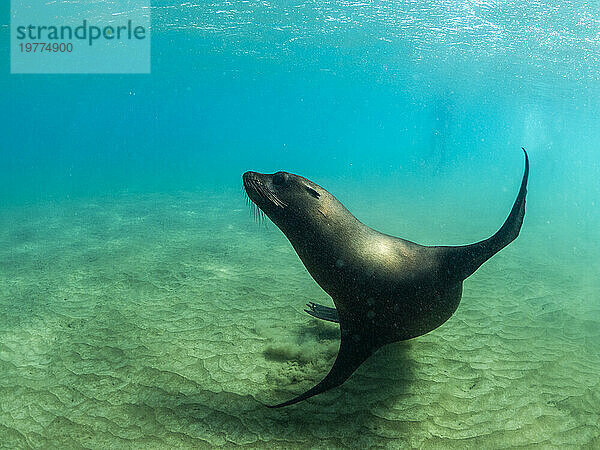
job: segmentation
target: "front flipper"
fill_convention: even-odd
[[[291,405],[299,402],[329,390],[344,383],[364,361],[376,351],[378,347],[371,344],[358,334],[345,333],[342,329],[342,336],[340,344],[340,348],[336,359],[330,371],[321,382],[304,393],[288,401],[273,406],[266,405],[271,408],[277,408]]]
[[[309,309],[305,309],[305,312],[312,316],[323,320],[332,322],[339,323],[339,319],[337,311],[335,308],[331,308],[311,302],[306,305]]]

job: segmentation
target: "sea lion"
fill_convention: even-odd
[[[481,265],[518,236],[523,222],[529,167],[528,155],[524,148],[525,167],[520,189],[511,211],[501,228],[491,237],[479,242],[462,246],[425,246],[377,232],[360,222],[331,194],[322,187],[303,177],[285,172],[270,174],[247,172],[243,174],[243,182],[247,195],[287,237],[310,274],[319,285],[333,300],[335,308],[309,303],[306,311],[313,316],[324,320],[340,323],[341,339],[338,355],[329,373],[317,385],[295,398],[271,407],[281,407],[296,403],[340,385],[371,355],[383,345],[420,336],[440,326],[452,316],[459,304],[462,292],[462,282],[477,270]]]

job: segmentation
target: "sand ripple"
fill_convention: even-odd
[[[328,371],[338,348],[337,327],[315,321],[301,311],[307,301],[330,302],[304,270],[286,240],[273,226],[264,230],[250,221],[239,197],[182,196],[176,199],[158,196],[12,210],[3,213],[0,253],[0,437],[5,448],[46,447],[132,448],[241,446],[279,448],[334,447],[506,448],[520,446],[600,448],[600,313],[597,281],[580,277],[573,261],[549,260],[525,239],[490,262],[465,284],[463,301],[456,315],[445,326],[419,339],[384,348],[340,388],[290,408],[270,411],[262,404],[283,401],[313,385]]]

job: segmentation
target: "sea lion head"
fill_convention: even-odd
[[[272,174],[265,174],[254,172],[247,172],[243,174],[243,183],[246,192],[251,201],[257,205],[259,209],[267,215],[272,222],[285,232],[290,227],[296,227],[299,222],[323,220],[335,205],[339,203],[334,196],[315,183],[301,176],[286,172],[280,171]]]

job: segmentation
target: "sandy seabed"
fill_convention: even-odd
[[[524,231],[518,241],[487,263],[465,283],[463,299],[457,312],[446,324],[425,336],[383,348],[341,387],[289,408],[273,410],[263,406],[288,399],[315,385],[327,372],[338,350],[338,326],[313,319],[302,311],[306,302],[332,303],[308,275],[287,240],[274,226],[263,227],[252,220],[241,194],[211,194],[133,196],[3,209],[0,215],[0,446],[7,448],[197,448],[244,446],[254,448],[361,447],[418,448],[600,448],[600,288],[591,259],[555,255],[537,236],[534,224]]]

